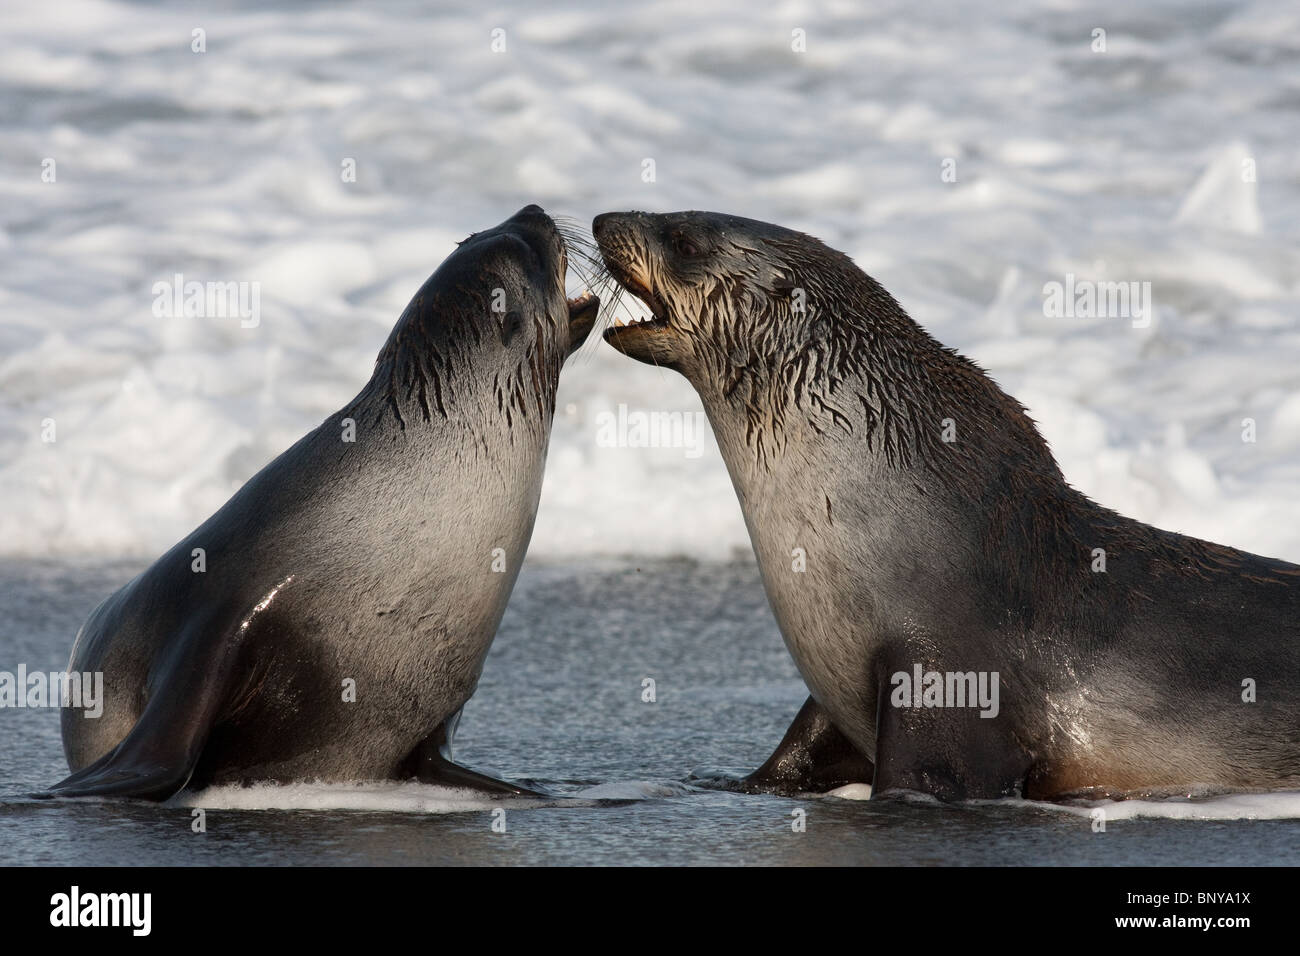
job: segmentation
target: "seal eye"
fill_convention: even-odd
[[[700,253],[698,247],[690,240],[682,236],[674,236],[673,241],[673,247],[676,253],[687,258],[698,256]]]

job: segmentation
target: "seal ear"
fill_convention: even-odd
[[[756,285],[777,297],[787,297],[797,284],[793,269],[786,264],[790,250],[783,244],[769,239],[759,241],[741,250],[746,263],[752,271]]]
[[[501,334],[503,346],[509,347],[522,328],[523,324],[523,319],[519,312],[512,310],[503,315],[501,321]]]
[[[773,269],[769,287],[778,297],[788,297],[798,285],[792,271],[782,269]]]

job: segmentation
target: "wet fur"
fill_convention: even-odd
[[[464,242],[426,282],[403,313],[376,362],[373,376],[355,399],[257,473],[216,514],[94,611],[76,640],[69,668],[105,674],[105,711],[97,721],[63,710],[63,743],[73,776],[53,792],[97,792],[161,798],[187,784],[399,777],[423,740],[449,741],[455,716],[473,692],[528,543],[537,506],[560,366],[590,327],[572,343],[564,291],[565,249],[550,219],[527,211]],[[506,289],[507,313],[490,310],[494,288]],[[206,573],[190,570],[194,548],[206,550]],[[356,703],[343,702],[343,680],[356,681]],[[491,570],[495,548],[506,551],[506,572]],[[341,440],[347,419],[355,421],[356,441]]]
[[[1157,529],[1105,509],[1069,487],[1026,411],[974,363],[933,340],[874,279],[813,238],[764,223],[710,213],[598,216],[594,230],[611,275],[643,294],[668,327],[613,329],[606,338],[633,357],[679,370],[700,392],[739,496],[777,621],[816,701],[863,753],[876,760],[876,789],[913,788],[948,798],[1005,795],[1051,796],[1300,786],[1300,567]],[[889,708],[889,675],[916,663],[938,671],[1000,671],[1002,718],[990,720],[951,710]],[[1258,702],[1241,702],[1242,679],[1258,681]],[[791,572],[791,550],[807,551],[807,573]],[[1107,573],[1092,572],[1093,548],[1105,548]],[[942,441],[945,418],[956,423],[956,442]],[[805,309],[796,310],[795,290],[803,290]]]

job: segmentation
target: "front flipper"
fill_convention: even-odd
[[[1004,711],[985,718],[976,707],[933,707],[895,706],[891,698],[891,687],[883,686],[878,694],[876,770],[873,798],[895,789],[926,793],[944,802],[1023,796],[1024,780],[1033,760],[1017,740],[1011,717]]]
[[[823,793],[854,783],[872,784],[874,774],[873,762],[862,754],[830,720],[827,714],[813,698],[809,697],[800,710],[775,751],[761,767],[740,781],[740,790],[784,794],[809,793]]]
[[[441,724],[435,732],[420,742],[399,765],[396,776],[401,779],[417,778],[420,782],[453,788],[474,790],[496,796],[523,796],[545,798],[545,794],[487,776],[452,762],[452,740],[461,712],[457,711]]]

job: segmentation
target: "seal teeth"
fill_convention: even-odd
[[[616,317],[613,323],[615,327],[625,327],[654,324],[658,321],[655,316],[651,315],[640,318],[632,318],[624,319]]]

